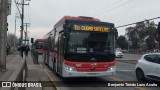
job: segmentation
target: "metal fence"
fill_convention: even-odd
[[[39,63],[38,60],[38,52],[36,50],[32,49],[31,48],[31,53],[33,60],[33,61],[35,64]]]

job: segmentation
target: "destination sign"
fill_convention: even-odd
[[[109,28],[106,27],[96,26],[83,25],[79,26],[81,25],[74,25],[73,28],[75,30],[89,31],[98,32],[109,32]]]

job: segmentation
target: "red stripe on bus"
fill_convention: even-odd
[[[64,64],[65,64],[69,66],[75,67],[77,71],[82,72],[96,72],[103,71],[107,71],[109,67],[113,66],[117,63],[115,61],[111,62],[72,62],[65,60],[64,59]]]
[[[36,49],[36,51],[40,53],[44,53],[45,51],[42,49]]]
[[[43,50],[43,52],[44,54],[48,54],[49,52],[45,50]]]
[[[109,70],[107,69],[109,68],[96,68],[93,70],[90,69],[92,68],[77,68],[75,69],[79,72],[101,72]]]

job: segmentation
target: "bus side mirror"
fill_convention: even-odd
[[[115,30],[115,40],[119,39],[118,38],[118,32],[116,28]]]

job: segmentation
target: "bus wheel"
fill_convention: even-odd
[[[56,60],[54,58],[53,66],[53,70],[56,76],[58,76],[57,70],[55,69],[57,69],[56,66]]]

